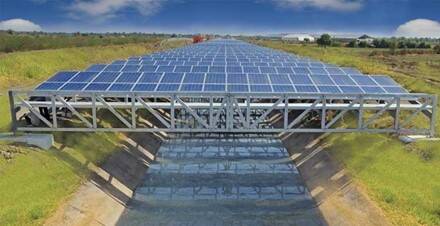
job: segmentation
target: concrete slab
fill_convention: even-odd
[[[27,134],[15,136],[13,133],[1,133],[0,136],[0,141],[15,142],[21,143],[25,143],[29,145],[36,146],[42,149],[47,150],[51,148],[53,146],[54,142],[54,138],[52,134]]]

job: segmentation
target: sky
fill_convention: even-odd
[[[260,35],[287,33],[304,33],[319,34],[324,32],[339,35],[356,35],[365,33],[376,36],[440,37],[440,0],[0,0],[0,30],[10,29],[20,31],[26,31],[39,30],[51,32],[115,32],[180,33],[202,33]]]

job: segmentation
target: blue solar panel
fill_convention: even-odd
[[[272,84],[291,84],[289,77],[287,74],[269,74],[269,78],[270,78]]]
[[[340,90],[341,89],[343,93],[352,94],[362,94],[363,92],[359,87],[355,86],[340,86]]]
[[[120,71],[123,67],[125,65],[109,65],[103,70],[106,71]]]
[[[362,85],[369,86],[373,86],[378,85],[369,77],[364,75],[361,75],[357,76],[351,76],[351,77],[357,84]]]
[[[234,84],[246,84],[248,83],[247,78],[245,74],[227,74],[227,83]]]
[[[203,87],[203,84],[183,84],[180,89],[182,91],[202,91]]]
[[[274,92],[286,93],[287,92],[295,92],[295,90],[293,86],[291,85],[273,85],[273,88]]]
[[[86,83],[67,83],[59,90],[70,91],[80,91],[88,84]]]
[[[245,73],[260,73],[259,68],[257,67],[243,67],[244,74]]]
[[[205,84],[204,89],[204,91],[217,92],[224,92],[225,90],[225,85],[215,84]]]
[[[219,84],[226,83],[226,74],[218,73],[208,73],[206,76],[205,83],[214,83]]]
[[[324,75],[328,74],[326,70],[323,68],[309,68],[310,71],[312,75]]]
[[[70,82],[88,82],[92,80],[97,74],[97,72],[81,72],[76,75],[75,75],[73,79],[70,80]]]
[[[133,89],[133,91],[154,91],[157,85],[158,84],[140,83],[138,85],[137,83]]]
[[[192,71],[193,72],[205,73],[208,72],[208,66],[193,66]]]
[[[90,83],[85,89],[85,90],[90,91],[103,91],[107,90],[107,88],[112,84],[108,83]]]
[[[262,74],[263,73],[277,73],[275,68],[273,67],[259,67],[259,68]]]
[[[349,77],[351,76],[346,75],[342,75],[332,74],[329,76],[334,80],[337,85],[356,85],[356,83]]]
[[[295,75],[291,74],[293,75],[289,75],[290,79],[292,80],[293,84],[308,85],[312,85],[313,83],[311,79],[308,75],[303,75],[297,74]]]
[[[109,89],[109,91],[131,91],[132,88],[134,84],[126,83],[114,83]]]
[[[366,93],[385,93],[385,92],[381,87],[375,86],[361,86],[361,89]]]
[[[162,78],[161,83],[181,83],[183,77],[183,73],[165,73]]]
[[[228,85],[227,89],[228,87],[228,90],[226,91],[233,92],[249,92],[249,90],[248,85]]]
[[[269,84],[269,80],[266,74],[250,74],[248,75],[249,83],[252,84]]]
[[[270,85],[250,85],[250,88],[251,92],[272,92],[272,90]]]
[[[159,66],[157,70],[157,72],[172,72],[174,71],[174,67],[176,66]]]
[[[279,72],[277,73],[289,73],[289,74],[293,73],[293,71],[291,67],[278,67],[275,69]]]
[[[301,67],[294,67],[292,68],[295,74],[310,74],[310,72],[307,68]]]
[[[131,57],[127,60],[116,60],[109,65],[103,64],[92,65],[84,72],[62,72],[58,73],[35,89],[40,90],[60,90],[79,91],[83,90],[98,91],[152,91],[227,92],[275,92],[279,93],[298,92],[329,93],[404,93],[408,92],[387,76],[372,76],[362,75],[358,70],[351,68],[344,68],[270,49],[256,46],[238,41],[211,41],[200,44],[187,46],[140,57]]]
[[[145,65],[141,67],[140,71],[143,72],[156,72],[157,68],[157,66],[149,65]]]
[[[341,92],[338,88],[337,86],[317,86],[318,90],[323,93],[341,93]]]
[[[334,83],[328,75],[317,75],[314,74],[310,75],[310,76],[315,83],[315,84],[320,85],[334,85]]]
[[[172,84],[162,83],[157,87],[157,91],[176,91],[178,90],[180,85],[176,84]]]
[[[176,66],[174,72],[191,72],[191,70],[192,66]]]
[[[318,91],[315,86],[309,86],[305,85],[303,86],[299,85],[295,85],[295,87],[297,91],[297,92],[304,93],[317,93]]]
[[[55,82],[46,82],[41,84],[35,89],[38,90],[48,90],[50,91],[57,90],[65,83]]]
[[[375,80],[379,85],[386,86],[399,86],[396,82],[389,77],[385,76],[371,76],[371,78]]]
[[[78,72],[70,71],[62,71],[57,73],[46,81],[50,82],[65,82],[69,80],[75,76]]]
[[[183,83],[203,83],[205,78],[205,74],[201,73],[186,73],[184,78]]]
[[[86,71],[90,71],[99,72],[103,70],[107,65],[105,64],[94,64],[96,65],[91,65],[90,67],[86,69]]]
[[[325,69],[329,74],[334,75],[343,75],[346,73],[344,72],[339,68],[327,67],[329,68],[325,68]]]
[[[139,83],[158,83],[160,80],[163,74],[164,73],[143,73],[142,77],[140,78]]]
[[[118,83],[133,83],[137,82],[137,80],[141,77],[142,73],[132,72],[125,72],[121,74],[116,81]]]
[[[236,66],[228,66],[227,68],[226,66],[226,71],[229,73],[241,73],[243,72],[242,67]]]
[[[389,93],[396,94],[407,93],[407,91],[401,87],[393,86],[385,86],[382,88],[386,90],[385,91]]]

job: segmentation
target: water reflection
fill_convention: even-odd
[[[278,139],[268,138],[224,138],[220,139],[208,138],[200,139],[173,139],[161,146],[156,160],[150,167],[146,175],[144,183],[138,188],[129,209],[120,220],[119,225],[273,225],[321,225],[320,221],[314,209],[314,203],[300,178],[297,170],[288,157],[287,152]]]

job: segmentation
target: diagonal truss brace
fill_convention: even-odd
[[[286,98],[283,97],[281,97],[269,108],[260,116],[255,120],[251,126],[253,128],[257,128],[258,124],[268,116],[273,110],[277,106]]]
[[[178,97],[176,97],[176,100],[189,112],[190,112],[191,115],[195,117],[194,118],[206,128],[209,128],[209,125],[201,118],[200,117],[197,113],[195,113],[193,109],[192,109],[183,101]]]
[[[75,115],[90,128],[93,128],[93,125],[83,116],[74,108],[67,102],[64,99],[64,98],[58,95],[56,95],[55,98],[57,99],[66,107]]]
[[[101,97],[100,96],[96,96],[96,99],[101,103],[109,110],[124,124],[129,128],[132,128],[132,125],[111,106]]]
[[[36,109],[21,97],[19,95],[18,97],[23,104],[36,116],[47,125],[47,126],[52,128],[53,126],[54,125],[50,122],[44,117],[36,110],[34,110]]]
[[[383,108],[372,116],[363,124],[362,129],[364,129],[366,128],[384,113],[390,108],[392,104],[397,103],[397,98],[393,98],[393,100],[388,102]],[[361,118],[360,120],[362,120]]]
[[[360,102],[358,98],[357,100],[355,100],[347,106],[347,109],[342,110],[339,114],[335,116],[332,120],[325,125],[325,129],[328,129],[334,124],[350,110],[356,103]]]
[[[290,129],[298,123],[313,109],[321,102],[321,99],[316,99],[310,107],[309,107],[305,110],[290,123],[286,129]]]
[[[142,98],[138,97],[136,97],[136,100],[140,103],[152,114],[164,125],[168,128],[171,128],[171,125],[155,110],[145,102]]]

